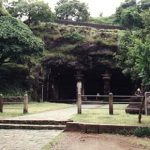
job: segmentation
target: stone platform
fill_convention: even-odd
[[[134,98],[131,98],[128,106],[126,107],[125,112],[131,114],[139,114],[140,107],[142,102],[141,103],[141,98],[137,97],[132,97]],[[146,113],[145,112],[144,107],[142,110],[142,114]]]

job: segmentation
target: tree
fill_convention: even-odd
[[[35,0],[31,1],[27,0],[19,0],[17,1],[13,1],[7,5],[6,4],[6,8],[13,17],[16,17],[20,19],[25,21],[25,23],[29,24],[27,25],[33,24],[37,24],[39,22],[46,22],[53,21],[54,17],[54,15],[48,5],[49,4],[47,4],[42,1]]]
[[[120,23],[124,25],[130,29],[130,32],[126,31],[125,30],[123,34],[121,34],[119,42],[119,49],[115,57],[116,57],[116,61],[118,65],[122,70],[124,74],[129,74],[132,78],[134,80],[140,80],[142,84],[146,85],[149,84],[150,86],[150,10],[146,8],[142,7],[142,5],[148,4],[149,1],[145,0],[141,0],[136,6],[126,7],[125,9],[120,7],[119,8],[116,13],[116,17],[118,14],[118,20],[120,20]],[[137,27],[139,28],[134,28]]]
[[[150,8],[150,1],[148,0],[141,0],[139,3],[140,6],[142,10],[145,10]]]
[[[26,25],[20,21],[10,16],[1,16],[0,19],[0,65],[4,64],[5,63],[10,63],[27,64],[30,60],[31,56],[33,56],[39,54],[44,48],[43,43],[39,38],[35,37],[31,30],[29,29],[27,25]]]
[[[150,19],[149,21],[150,15],[150,11],[148,10],[146,10],[140,14],[142,18],[143,26],[143,27],[133,31],[129,32],[126,31],[121,37],[120,35],[120,40],[119,45],[120,47],[117,53],[116,57],[118,66],[121,68],[122,68],[123,73],[128,74],[132,77],[133,80],[141,80],[142,84],[146,85],[149,84],[150,84]]]
[[[10,14],[4,9],[3,4],[3,0],[0,0],[0,17],[5,15],[5,16]]]
[[[121,4],[121,6],[120,7],[124,9],[127,8],[136,6],[136,0],[125,0],[125,2]]]
[[[86,21],[88,20],[90,15],[88,11],[88,6],[84,3],[82,3],[77,0],[60,0],[57,4],[56,8],[55,6],[56,15],[58,19],[66,20],[77,21]]]
[[[143,26],[142,21],[142,19],[140,15],[140,11],[138,5],[136,4],[136,0],[126,0],[125,2],[121,4],[119,8],[117,8],[115,16],[116,16],[115,22],[118,23],[123,26],[126,27],[131,30],[131,29],[136,28],[141,28]]]
[[[142,18],[136,9],[132,8],[134,9],[129,8],[131,9],[124,9],[121,14],[120,23],[122,25],[126,27],[131,30],[132,29],[137,27],[140,28],[138,27],[142,27],[143,23],[142,25]]]
[[[149,84],[150,82],[150,45],[150,41],[148,37],[146,37],[145,41],[144,41],[136,36],[136,34],[131,34],[130,32],[126,32],[121,38],[119,45],[120,45],[120,49],[117,53],[116,57],[118,65],[122,70],[124,74],[127,74],[131,76],[133,80],[142,80],[140,81],[144,84]]]

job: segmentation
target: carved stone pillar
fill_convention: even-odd
[[[59,89],[57,83],[53,83],[51,89],[52,87],[52,94],[53,100],[58,100],[59,98]]]
[[[80,114],[82,113],[82,105],[81,107],[82,103],[82,88],[83,90],[82,86],[82,82],[83,74],[82,76],[81,72],[78,71],[76,75],[77,85],[76,83],[77,89],[77,113]]]
[[[51,76],[49,88],[50,96],[51,100],[59,100],[59,88],[57,80],[59,79],[55,78],[57,77]]]
[[[110,84],[111,78],[111,74],[107,73],[103,74],[102,73],[102,78],[104,82],[104,94],[107,95],[110,93],[110,88],[111,90]]]

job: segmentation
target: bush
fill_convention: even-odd
[[[150,128],[148,127],[140,127],[129,131],[126,129],[124,129],[116,133],[123,135],[133,135],[139,137],[150,137]]]
[[[74,33],[68,33],[64,35],[64,39],[72,43],[81,42],[83,41],[84,37],[80,34],[76,32],[72,32]]]
[[[8,16],[3,16],[1,17],[0,18],[0,65],[7,62],[22,64],[26,64],[30,62],[31,55],[32,56],[33,56],[41,54],[44,49],[44,44],[42,40],[34,36],[33,32],[29,29],[29,27],[20,21],[12,17]]]
[[[1,80],[0,89],[0,93],[3,93],[5,95],[14,95],[14,96],[22,94],[22,92],[28,89],[29,85],[27,78],[29,76],[29,72],[28,68],[23,65],[19,65],[10,63],[9,65],[7,62],[7,64],[0,66],[0,82]]]
[[[143,128],[141,127],[142,128],[138,127],[140,128],[135,129],[133,133],[134,135],[138,137],[142,137],[146,136],[150,137],[150,128],[148,127]]]
[[[126,130],[128,129],[124,129],[120,131],[119,130],[118,134],[125,135],[125,136],[128,135],[132,135],[133,133],[132,129],[131,131]]]

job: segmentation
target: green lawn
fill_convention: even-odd
[[[28,114],[40,113],[41,112],[55,110],[71,107],[74,106],[70,104],[66,104],[52,103],[45,102],[43,103],[29,103],[28,108],[29,112]],[[24,115],[23,112],[23,104],[14,104],[12,105],[4,105],[3,109],[3,113],[0,113],[0,119],[8,118],[18,116]]]
[[[142,115],[142,124],[139,124],[138,121],[138,115],[134,115],[128,114],[125,113],[125,107],[128,105],[124,105],[116,104],[114,106],[114,115],[109,115],[108,105],[102,105],[98,107],[95,109],[83,109],[81,115],[74,115],[72,119],[75,121],[80,122],[92,123],[105,124],[120,124],[135,125],[150,126],[150,116],[148,116]]]

